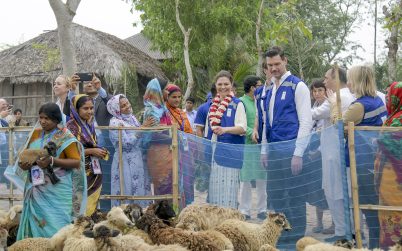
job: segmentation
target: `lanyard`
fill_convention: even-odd
[[[56,133],[58,129],[59,128],[55,128],[53,131],[48,134],[49,136],[48,135],[46,143],[48,143]],[[42,149],[44,144],[45,138],[45,133],[46,132],[42,131],[41,143],[41,147],[40,148]]]

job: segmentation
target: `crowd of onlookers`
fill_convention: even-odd
[[[80,76],[60,76],[55,80],[53,90],[58,102],[44,104],[39,111],[39,127],[34,130],[28,142],[27,149],[40,149],[52,141],[58,146],[57,155],[38,159],[35,164],[17,162],[15,166],[6,168],[5,176],[24,190],[24,207],[18,239],[29,237],[49,237],[78,214],[92,215],[98,206],[103,182],[104,162],[111,165],[111,195],[163,195],[172,193],[172,165],[171,136],[166,132],[147,134],[139,130],[123,129],[120,138],[118,130],[97,130],[97,126],[126,127],[147,127],[176,125],[179,130],[184,132],[182,142],[186,142],[181,148],[188,151],[186,136],[192,134],[219,143],[202,146],[190,146],[190,150],[203,147],[202,163],[195,163],[192,154],[182,154],[179,159],[181,176],[180,203],[183,208],[194,201],[194,183],[197,175],[195,165],[207,172],[208,203],[239,209],[246,219],[251,219],[251,189],[255,186],[257,194],[257,218],[264,220],[268,209],[284,213],[294,227],[292,231],[281,236],[277,247],[293,244],[306,233],[306,201],[316,206],[317,225],[312,232],[334,235],[327,242],[346,238],[345,199],[350,197],[344,194],[342,159],[346,160],[346,167],[350,167],[347,141],[344,157],[332,153],[342,148],[337,129],[333,125],[340,117],[344,123],[353,122],[358,126],[401,126],[401,83],[391,84],[386,95],[377,91],[373,69],[368,66],[354,66],[347,71],[337,67],[330,67],[323,78],[313,80],[310,86],[287,70],[287,59],[281,47],[272,47],[266,52],[263,66],[265,79],[255,76],[248,76],[243,80],[244,96],[237,98],[232,74],[224,70],[217,73],[205,102],[195,109],[195,100],[191,97],[187,99],[182,110],[182,91],[179,86],[157,78],[151,80],[148,84],[143,98],[145,111],[140,119],[135,116],[128,98],[122,94],[110,95],[102,87],[99,79],[94,73],[90,81],[81,81]],[[373,148],[365,149],[368,154],[360,157],[366,160],[358,169],[359,184],[374,184],[359,189],[362,196],[361,203],[400,206],[400,199],[387,200],[389,191],[396,197],[402,198],[401,190],[391,191],[401,185],[401,162],[392,149],[400,147],[400,143],[388,138],[379,137],[375,149],[383,154],[381,159],[373,157]],[[369,230],[369,247],[389,246],[396,237],[401,237],[397,230],[401,223],[389,226],[387,219],[397,219],[401,213],[367,210],[363,210]],[[1,127],[29,125],[21,118],[22,111],[16,108],[11,116],[12,108],[5,99],[0,99]],[[313,168],[320,170],[320,181],[314,189],[320,193],[311,202],[302,187],[306,185],[308,173]],[[306,152],[320,152],[320,167],[306,165]],[[329,209],[332,217],[332,225],[328,228],[323,228],[322,217],[324,209]],[[50,166],[59,179],[58,184],[51,184],[47,170]],[[317,135],[319,144],[311,149],[311,134]],[[260,144],[253,152],[246,152],[242,146]],[[338,87],[341,103],[338,111],[336,93]],[[83,94],[75,94],[79,84],[83,85]],[[374,185],[375,178],[379,183],[377,191]],[[118,201],[113,200],[112,205],[118,205]],[[378,177],[374,173],[385,173]],[[122,176],[125,181],[121,187]]]

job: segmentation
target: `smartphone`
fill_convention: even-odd
[[[92,73],[76,73],[76,76],[77,74],[80,78],[80,81],[91,81],[93,77]]]

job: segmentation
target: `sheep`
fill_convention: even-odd
[[[45,148],[41,149],[24,149],[19,155],[19,163],[28,163],[32,165],[35,165],[37,160],[43,158],[45,158],[51,156],[56,157],[57,155],[57,146],[54,142],[50,141],[43,147]],[[57,184],[60,180],[55,174],[53,170],[53,167],[49,166],[48,167],[44,169],[45,174],[48,176],[52,184]]]
[[[106,218],[108,218],[104,221],[102,221],[96,224],[95,226],[100,225],[104,225],[108,227],[113,230],[117,229],[118,230],[122,232],[124,232],[127,228],[131,228],[135,226],[133,222],[125,215],[123,209],[119,207],[113,207],[107,214]]]
[[[245,219],[241,212],[235,209],[229,208],[224,208],[213,205],[189,205],[179,214],[176,227],[179,228],[195,231],[198,231],[211,229],[217,226],[224,221],[230,219],[235,219],[239,220],[244,221]]]
[[[101,251],[105,250],[112,251],[116,250],[123,251],[129,250],[146,251],[156,250],[161,251],[186,251],[187,249],[178,245],[168,245],[152,246],[145,243],[140,237],[132,236],[120,236],[118,230],[111,230],[106,226],[100,225],[94,227],[93,231],[87,229],[84,233],[85,237],[77,238],[69,238],[66,242],[66,246],[64,250],[68,251],[71,250],[86,251],[93,250],[97,250]]]
[[[315,244],[320,243],[320,241],[314,238],[309,236],[306,236],[300,239],[296,242],[296,250],[299,251],[303,251],[308,245],[312,245]]]
[[[279,250],[269,244],[265,244],[261,246],[259,250],[260,251],[279,251]]]
[[[14,205],[14,206],[10,208],[8,212],[0,218],[0,227],[4,228],[8,231],[7,246],[10,246],[16,242],[16,238],[18,230],[23,207],[22,205]]]
[[[63,250],[63,248],[65,244],[66,239],[72,237],[80,237],[84,231],[85,229],[89,229],[93,227],[94,224],[90,216],[80,216],[75,219],[73,224],[67,225],[62,228],[55,234],[50,238],[49,243],[51,249],[54,250],[59,251]]]
[[[141,207],[137,204],[127,204],[129,205],[124,205],[120,206],[123,210],[126,216],[134,223],[143,215],[143,211]]]
[[[148,234],[142,230],[138,229],[135,228],[135,224],[126,216],[122,208],[118,207],[114,207],[108,212],[107,216],[107,220],[100,222],[95,225],[96,226],[104,225],[113,230],[119,230],[120,232],[124,234],[138,236],[142,238],[145,242],[152,245],[153,243]]]
[[[4,251],[7,247],[7,244],[8,232],[5,228],[1,227],[0,228],[0,251]]]
[[[210,230],[201,231],[198,233],[202,233],[210,237],[220,250],[233,250],[234,248],[232,243],[226,236],[219,232],[215,230],[210,229]]]
[[[40,237],[41,238],[28,238],[20,240],[16,242],[7,249],[10,251],[23,251],[27,250],[34,251],[48,251],[52,250],[50,246],[50,243],[48,238],[44,238]]]
[[[213,239],[204,233],[200,232],[195,232],[171,227],[163,223],[163,221],[154,215],[145,213],[137,222],[136,226],[141,229],[145,230],[149,235],[154,243],[159,244],[179,244],[191,250],[196,251],[214,251],[220,250],[217,244],[214,243]]]
[[[158,218],[162,219],[164,223],[170,226],[171,224],[170,219],[176,217],[176,214],[172,207],[167,200],[161,200],[161,201],[154,203],[148,206],[145,212],[149,214],[153,214],[157,216]]]
[[[270,213],[267,218],[263,222],[262,224],[256,224],[234,219],[227,220],[214,229],[224,234],[228,238],[229,238],[234,246],[234,250],[239,250],[243,251],[252,250],[258,251],[261,246],[265,244],[269,244],[275,247],[282,231],[283,230],[291,230],[291,226],[283,213]]]
[[[94,213],[91,215],[91,219],[92,219],[94,223],[98,223],[107,219],[107,213],[103,212],[98,209],[96,209]]]
[[[345,251],[349,250],[358,251],[370,251],[369,249],[365,248],[358,249],[352,247],[354,246],[352,242],[348,240],[344,239],[336,241],[334,244],[327,243],[323,243],[316,239],[307,236],[302,238],[297,241],[296,246],[296,250],[299,251]],[[375,251],[382,251],[382,249],[376,248],[372,250]]]

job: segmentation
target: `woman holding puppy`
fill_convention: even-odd
[[[54,103],[47,103],[40,107],[39,112],[39,121],[41,127],[34,130],[27,146],[28,149],[42,149],[46,146],[55,145],[56,149],[56,157],[49,156],[40,158],[34,163],[31,161],[18,162],[14,167],[8,167],[5,173],[6,177],[11,181],[20,189],[24,191],[23,209],[17,236],[17,241],[29,237],[44,237],[48,238],[52,236],[65,225],[70,224],[74,217],[84,213],[86,209],[86,183],[84,166],[81,156],[81,145],[68,129],[64,128],[59,128],[58,125],[62,120],[62,115],[58,106]],[[44,169],[51,167],[59,180],[53,185]]]

